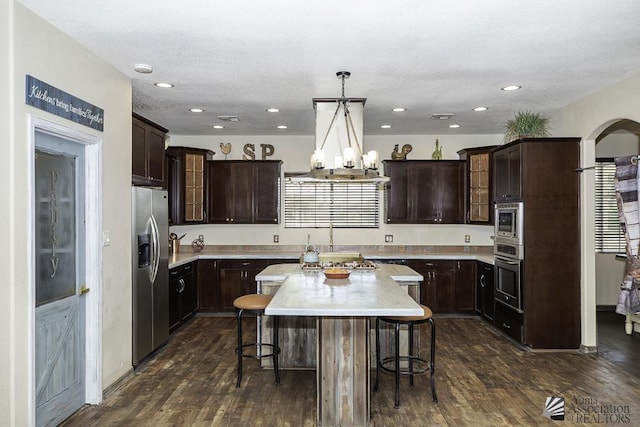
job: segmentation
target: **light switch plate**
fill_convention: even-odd
[[[110,246],[111,242],[110,235],[110,231],[108,230],[103,230],[102,241],[102,243],[103,247]]]

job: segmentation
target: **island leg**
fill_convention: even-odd
[[[370,415],[369,327],[369,317],[320,317],[317,321],[317,422],[318,426],[368,426]]]

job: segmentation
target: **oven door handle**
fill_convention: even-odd
[[[495,256],[495,260],[506,264],[513,265],[518,265],[520,264],[520,260],[514,261],[510,259],[498,256]]]

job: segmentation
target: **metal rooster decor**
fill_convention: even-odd
[[[410,144],[404,144],[402,147],[401,151],[399,153],[399,144],[395,144],[394,149],[391,155],[392,160],[406,160],[407,154],[411,152],[412,150],[412,145]]]
[[[232,144],[230,143],[220,143],[221,152],[225,155],[225,160],[227,159],[227,155],[230,153],[232,148]]]

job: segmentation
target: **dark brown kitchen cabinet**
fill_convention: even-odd
[[[580,138],[550,138],[523,138],[502,146],[494,151],[494,188],[512,196],[519,190],[523,213],[523,258],[521,262],[520,286],[522,298],[522,313],[515,312],[497,301],[495,311],[495,324],[525,345],[535,349],[576,349],[580,347],[581,331],[580,301],[581,295],[580,242],[580,174],[577,170],[580,166]]]
[[[462,260],[418,259],[409,259],[406,264],[424,277],[420,285],[420,302],[432,309],[433,313],[473,313],[475,301],[475,261]]]
[[[493,193],[495,202],[500,202],[519,201],[522,197],[521,157],[521,145],[517,144],[494,151],[493,156]]]
[[[494,268],[492,265],[482,262],[477,262],[476,298],[476,313],[486,320],[493,323],[494,317]]]
[[[488,146],[486,147],[476,147],[465,149],[458,151],[459,158],[466,162],[465,188],[466,192],[465,199],[465,217],[467,223],[488,225],[493,223],[493,198],[492,175],[491,171],[492,165],[492,150],[497,146]]]
[[[218,312],[236,312],[232,302],[239,296],[251,293],[256,293],[256,285],[255,276],[268,265],[268,260],[220,260],[218,265],[219,267],[219,303]]]
[[[243,224],[278,224],[280,216],[280,178],[281,161],[208,161],[207,165],[208,177],[208,223]]]
[[[169,200],[169,220],[172,225],[189,224],[206,222],[206,161],[213,157],[214,153],[209,150],[184,147],[168,147],[165,152],[166,157],[167,185]]]
[[[468,260],[457,261],[456,278],[456,312],[461,313],[475,313],[476,297],[475,289],[476,285],[476,262]]]
[[[171,333],[176,329],[193,315],[197,308],[197,296],[196,279],[194,275],[194,267],[195,263],[190,263],[173,268],[169,270],[169,328]]]
[[[426,160],[384,161],[385,174],[391,178],[385,193],[385,207],[386,223],[392,223],[429,224],[464,223],[464,161],[456,160],[444,160],[438,161]]]
[[[132,183],[135,185],[143,185],[160,187],[165,185],[165,177],[164,173],[165,163],[165,140],[168,130],[134,113],[132,119]]]
[[[219,309],[219,307],[218,265],[220,260],[208,259],[201,259],[197,261],[197,266],[198,312],[208,313],[215,312]]]

